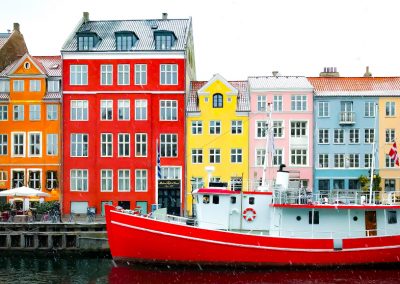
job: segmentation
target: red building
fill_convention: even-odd
[[[85,12],[82,19],[62,48],[63,72],[63,213],[86,213],[87,207],[96,207],[96,213],[103,213],[104,204],[111,203],[130,209],[139,208],[145,213],[151,209],[151,205],[158,203],[168,208],[169,213],[182,214],[184,207],[183,203],[185,192],[185,140],[184,129],[185,93],[189,81],[195,79],[195,67],[191,19],[168,19],[165,13],[161,19],[147,20],[89,21],[89,14]],[[159,143],[161,154],[161,178],[157,182],[157,143]]]

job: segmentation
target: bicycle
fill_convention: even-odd
[[[75,217],[75,213],[71,211],[71,212],[69,216],[68,222],[71,223],[75,223],[76,222]]]
[[[87,213],[87,220],[90,224],[91,223],[95,221],[95,213],[93,211],[89,210]]]

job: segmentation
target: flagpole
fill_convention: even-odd
[[[378,104],[375,104],[375,112],[374,131],[374,135],[372,145],[372,156],[371,167],[370,178],[369,197],[369,204],[372,204],[372,198],[373,180],[375,164],[375,157],[376,145],[375,143],[377,134],[379,135],[379,133],[375,134],[375,132],[377,128],[376,122],[377,124],[378,108]]]
[[[155,189],[155,202],[157,209],[159,208],[158,201],[158,180],[159,182],[158,173],[158,161],[160,153],[159,154],[158,139],[156,139],[156,157],[155,174],[156,177],[155,182],[156,182]]]
[[[268,114],[267,127],[265,135],[266,135],[266,139],[265,152],[263,169],[262,180],[262,186],[264,190],[266,187],[266,173],[267,167],[269,163],[269,153],[271,150],[270,143],[274,143],[273,142],[269,140],[273,137],[270,136],[271,126],[271,114],[270,103],[268,103],[266,107],[267,107]]]

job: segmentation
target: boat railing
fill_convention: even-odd
[[[368,204],[379,205],[385,205],[400,204],[400,192],[393,192],[387,193],[379,191],[373,191],[371,197],[369,192],[358,190],[339,190],[321,191],[314,193],[306,189],[291,189],[283,190],[275,188],[273,196],[274,196],[274,204],[332,204],[339,205],[337,204],[350,205],[364,205]]]

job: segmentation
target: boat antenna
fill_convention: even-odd
[[[271,118],[271,103],[267,103],[266,111],[268,115],[267,123],[265,133],[266,140],[265,151],[262,180],[262,187],[264,190],[269,188],[267,187],[266,174],[267,168],[269,164],[269,155],[274,151],[273,130]]]
[[[372,157],[370,173],[370,177],[369,196],[369,204],[372,204],[372,196],[374,173],[375,163],[376,141],[376,136],[375,132],[374,133],[374,135],[372,143]],[[376,132],[377,126],[378,106],[378,105],[379,104],[375,104],[375,112],[374,127],[374,132],[375,130]]]

